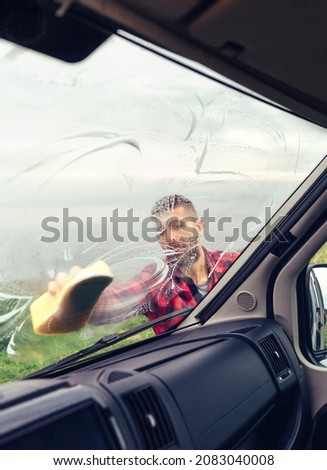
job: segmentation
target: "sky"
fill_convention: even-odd
[[[40,242],[42,219],[50,216],[61,217],[63,208],[69,208],[71,213],[82,218],[93,217],[96,224],[102,216],[110,217],[115,207],[125,212],[132,207],[141,218],[147,216],[154,201],[168,192],[182,193],[193,199],[201,214],[208,206],[216,217],[230,216],[238,226],[246,215],[262,217],[267,206],[276,210],[306,175],[311,172],[326,152],[327,136],[325,130],[251,98],[166,60],[121,38],[113,36],[86,60],[76,64],[68,64],[1,41],[0,46],[1,72],[0,76],[1,104],[0,128],[1,156],[0,189],[2,225],[0,233],[4,263],[0,275],[10,278],[20,270],[22,257],[27,268],[23,276],[53,272],[56,256],[67,257],[68,245],[50,246]],[[227,248],[220,235],[216,242]],[[242,239],[238,246],[245,246]]]

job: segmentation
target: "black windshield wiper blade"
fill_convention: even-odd
[[[133,328],[125,332],[110,335],[102,338],[92,345],[68,356],[40,370],[25,377],[25,379],[40,377],[48,373],[59,370],[63,366],[71,365],[75,363],[80,359],[84,358],[96,352],[120,342],[121,341],[162,323],[163,322],[179,316],[187,316],[192,311],[194,307],[189,307],[171,313]]]

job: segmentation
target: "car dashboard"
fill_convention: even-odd
[[[2,386],[0,398],[1,422],[0,449],[168,449],[295,449],[304,447],[306,425],[309,415],[307,393],[304,375],[285,332],[274,320],[258,319],[208,326],[179,332],[122,350],[103,354],[82,367],[77,366],[45,378],[29,378]]]

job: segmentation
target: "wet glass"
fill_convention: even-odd
[[[327,140],[326,131],[291,114],[170,61],[121,37],[113,36],[86,60],[76,64],[67,64],[2,41],[0,45],[1,77],[1,147],[0,198],[1,202],[0,337],[1,381],[11,380],[85,347],[105,335],[130,328],[147,320],[142,303],[149,292],[175,282],[178,254],[186,252],[194,257],[199,243],[209,252],[240,253],[270,218],[323,158]],[[65,334],[37,335],[33,330],[30,312],[31,303],[47,290],[48,283],[61,271],[67,272],[74,265],[86,267],[98,260],[106,261],[115,278],[110,286],[116,292],[123,285],[120,297],[109,296],[106,305],[112,314],[97,321],[92,317],[82,329]],[[195,221],[183,226],[189,236],[186,241],[169,241],[164,246],[158,242],[164,226],[154,221],[151,212],[156,201],[164,195],[182,194],[193,202],[196,212]],[[209,288],[200,283],[198,303]],[[182,228],[179,217],[170,227],[170,232]],[[141,340],[155,333],[150,329],[135,340]],[[129,282],[137,282],[139,288],[132,290],[126,287]],[[175,206],[169,204],[165,209],[168,218]]]

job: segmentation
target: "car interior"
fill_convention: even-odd
[[[107,348],[143,331],[144,325],[138,326],[132,331],[106,336],[92,347],[75,353],[26,376],[0,385],[0,449],[177,450],[181,449],[282,450],[327,450],[327,342],[325,338],[327,280],[321,281],[316,270],[310,275],[311,263],[317,253],[325,250],[327,239],[327,160],[323,152],[312,169],[272,216],[268,226],[261,229],[215,286],[192,311],[181,312],[186,317],[175,329],[115,349]],[[221,74],[226,80],[255,97],[319,128],[323,137],[327,134],[326,39],[324,24],[327,13],[327,2],[317,0],[309,5],[303,0],[155,0],[11,0],[0,5],[0,38],[69,64],[84,60],[114,34],[151,44],[160,56],[166,50],[187,68],[199,70],[199,63],[207,75]],[[327,270],[327,254],[316,263]]]

